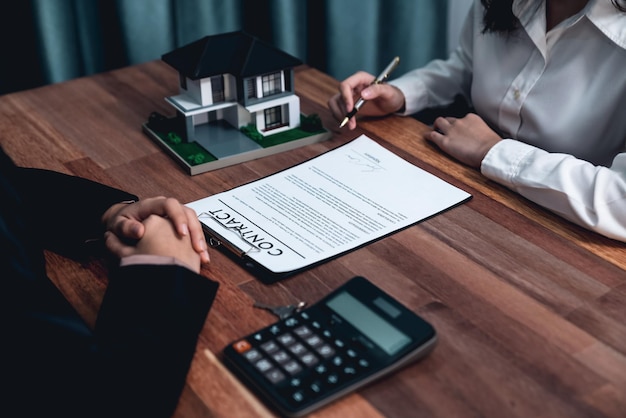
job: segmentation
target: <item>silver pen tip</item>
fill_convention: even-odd
[[[349,119],[348,117],[345,117],[342,121],[340,125],[340,128],[344,127],[347,123],[348,123]]]

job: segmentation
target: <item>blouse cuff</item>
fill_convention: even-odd
[[[536,148],[522,142],[510,139],[503,139],[491,148],[482,161],[481,166],[481,171],[484,176],[501,184],[510,188],[514,187],[516,178],[522,169],[527,158]]]
[[[387,83],[398,88],[403,94],[405,98],[405,106],[403,112],[398,112],[397,114],[405,116],[414,114],[427,107],[426,98],[427,96],[425,87],[422,81],[415,77],[405,76],[390,81]]]

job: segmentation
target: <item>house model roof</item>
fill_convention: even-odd
[[[217,35],[207,36],[163,55],[162,60],[190,79],[194,80],[227,73],[240,77],[247,77],[264,74],[293,67],[302,64],[302,61],[264,42],[257,38],[242,31],[237,31]]]

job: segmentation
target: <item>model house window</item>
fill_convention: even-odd
[[[267,109],[264,111],[265,121],[265,126],[268,130],[282,125],[282,113],[280,105],[272,108]]]
[[[220,76],[215,76],[211,77],[211,83],[213,103],[221,102],[225,100],[224,85],[224,80],[222,75],[218,75]]]
[[[262,76],[262,91],[264,97],[278,93],[282,92],[281,77],[281,72],[277,72],[269,75]]]
[[[182,89],[187,90],[187,80],[186,76],[181,73],[179,73],[179,84]]]
[[[250,79],[246,80],[246,92],[247,98],[256,98],[257,96],[256,81],[255,77]]]

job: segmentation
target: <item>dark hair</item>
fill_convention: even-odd
[[[513,0],[480,0],[484,8],[483,25],[482,33],[493,32],[502,32],[509,33],[519,28],[520,24],[518,19],[513,13],[512,8]],[[615,7],[622,12],[626,12],[626,0],[611,0]]]

